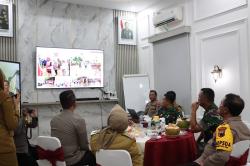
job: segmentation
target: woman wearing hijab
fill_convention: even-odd
[[[140,153],[136,143],[136,140],[132,138],[125,133],[125,131],[128,126],[128,117],[126,112],[119,105],[115,105],[117,106],[114,106],[108,118],[108,126],[104,129],[98,132],[91,136],[91,140],[90,145],[91,143],[91,148],[94,154],[101,149],[118,149],[127,150],[130,154],[132,160],[133,166],[142,166],[143,162],[142,161],[142,157],[141,153]]]
[[[0,70],[0,166],[17,166],[16,150],[13,138],[14,132],[13,130],[18,126],[19,113],[15,109],[15,105],[13,100],[11,96],[10,95],[5,93],[3,89],[4,89],[4,83],[5,77],[1,69]]]

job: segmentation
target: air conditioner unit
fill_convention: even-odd
[[[160,12],[153,17],[153,23],[155,27],[160,27],[168,24],[171,23],[179,21],[182,21],[183,20],[183,16],[182,7],[177,7],[175,8],[174,8],[163,11]]]

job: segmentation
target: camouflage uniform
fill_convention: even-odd
[[[152,102],[151,101],[147,103],[145,110],[144,115],[148,115],[148,116],[152,117],[157,114],[157,110],[160,108],[157,107],[157,103],[158,101],[157,100]]]
[[[163,107],[158,111],[158,115],[161,117],[164,117],[165,119],[165,123],[167,124],[172,123],[176,123],[177,118],[182,117],[182,113],[180,111],[179,112],[177,107],[169,106],[171,107],[163,108]]]
[[[174,106],[177,112],[178,111],[180,114],[181,118],[183,118],[183,114],[184,112],[182,106],[181,106],[176,103],[174,103]]]
[[[199,124],[203,130],[203,132],[201,134],[199,139],[200,139],[204,138],[204,142],[207,143],[213,136],[213,134],[217,127],[222,123],[223,119],[219,114],[217,110],[218,110],[218,107],[214,104],[213,104],[204,112],[203,117],[200,121]]]

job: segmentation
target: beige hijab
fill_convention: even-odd
[[[108,118],[108,123],[107,121],[108,126],[100,132],[98,139],[97,138],[98,149],[107,149],[112,143],[116,137],[118,133],[123,133],[126,129],[128,126],[128,116],[124,109],[120,106],[119,105],[115,105],[112,109]]]

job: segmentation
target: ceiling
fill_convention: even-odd
[[[54,0],[56,1],[72,3],[85,5],[99,7],[105,8],[122,10],[135,12],[139,12],[147,8],[161,0]]]

